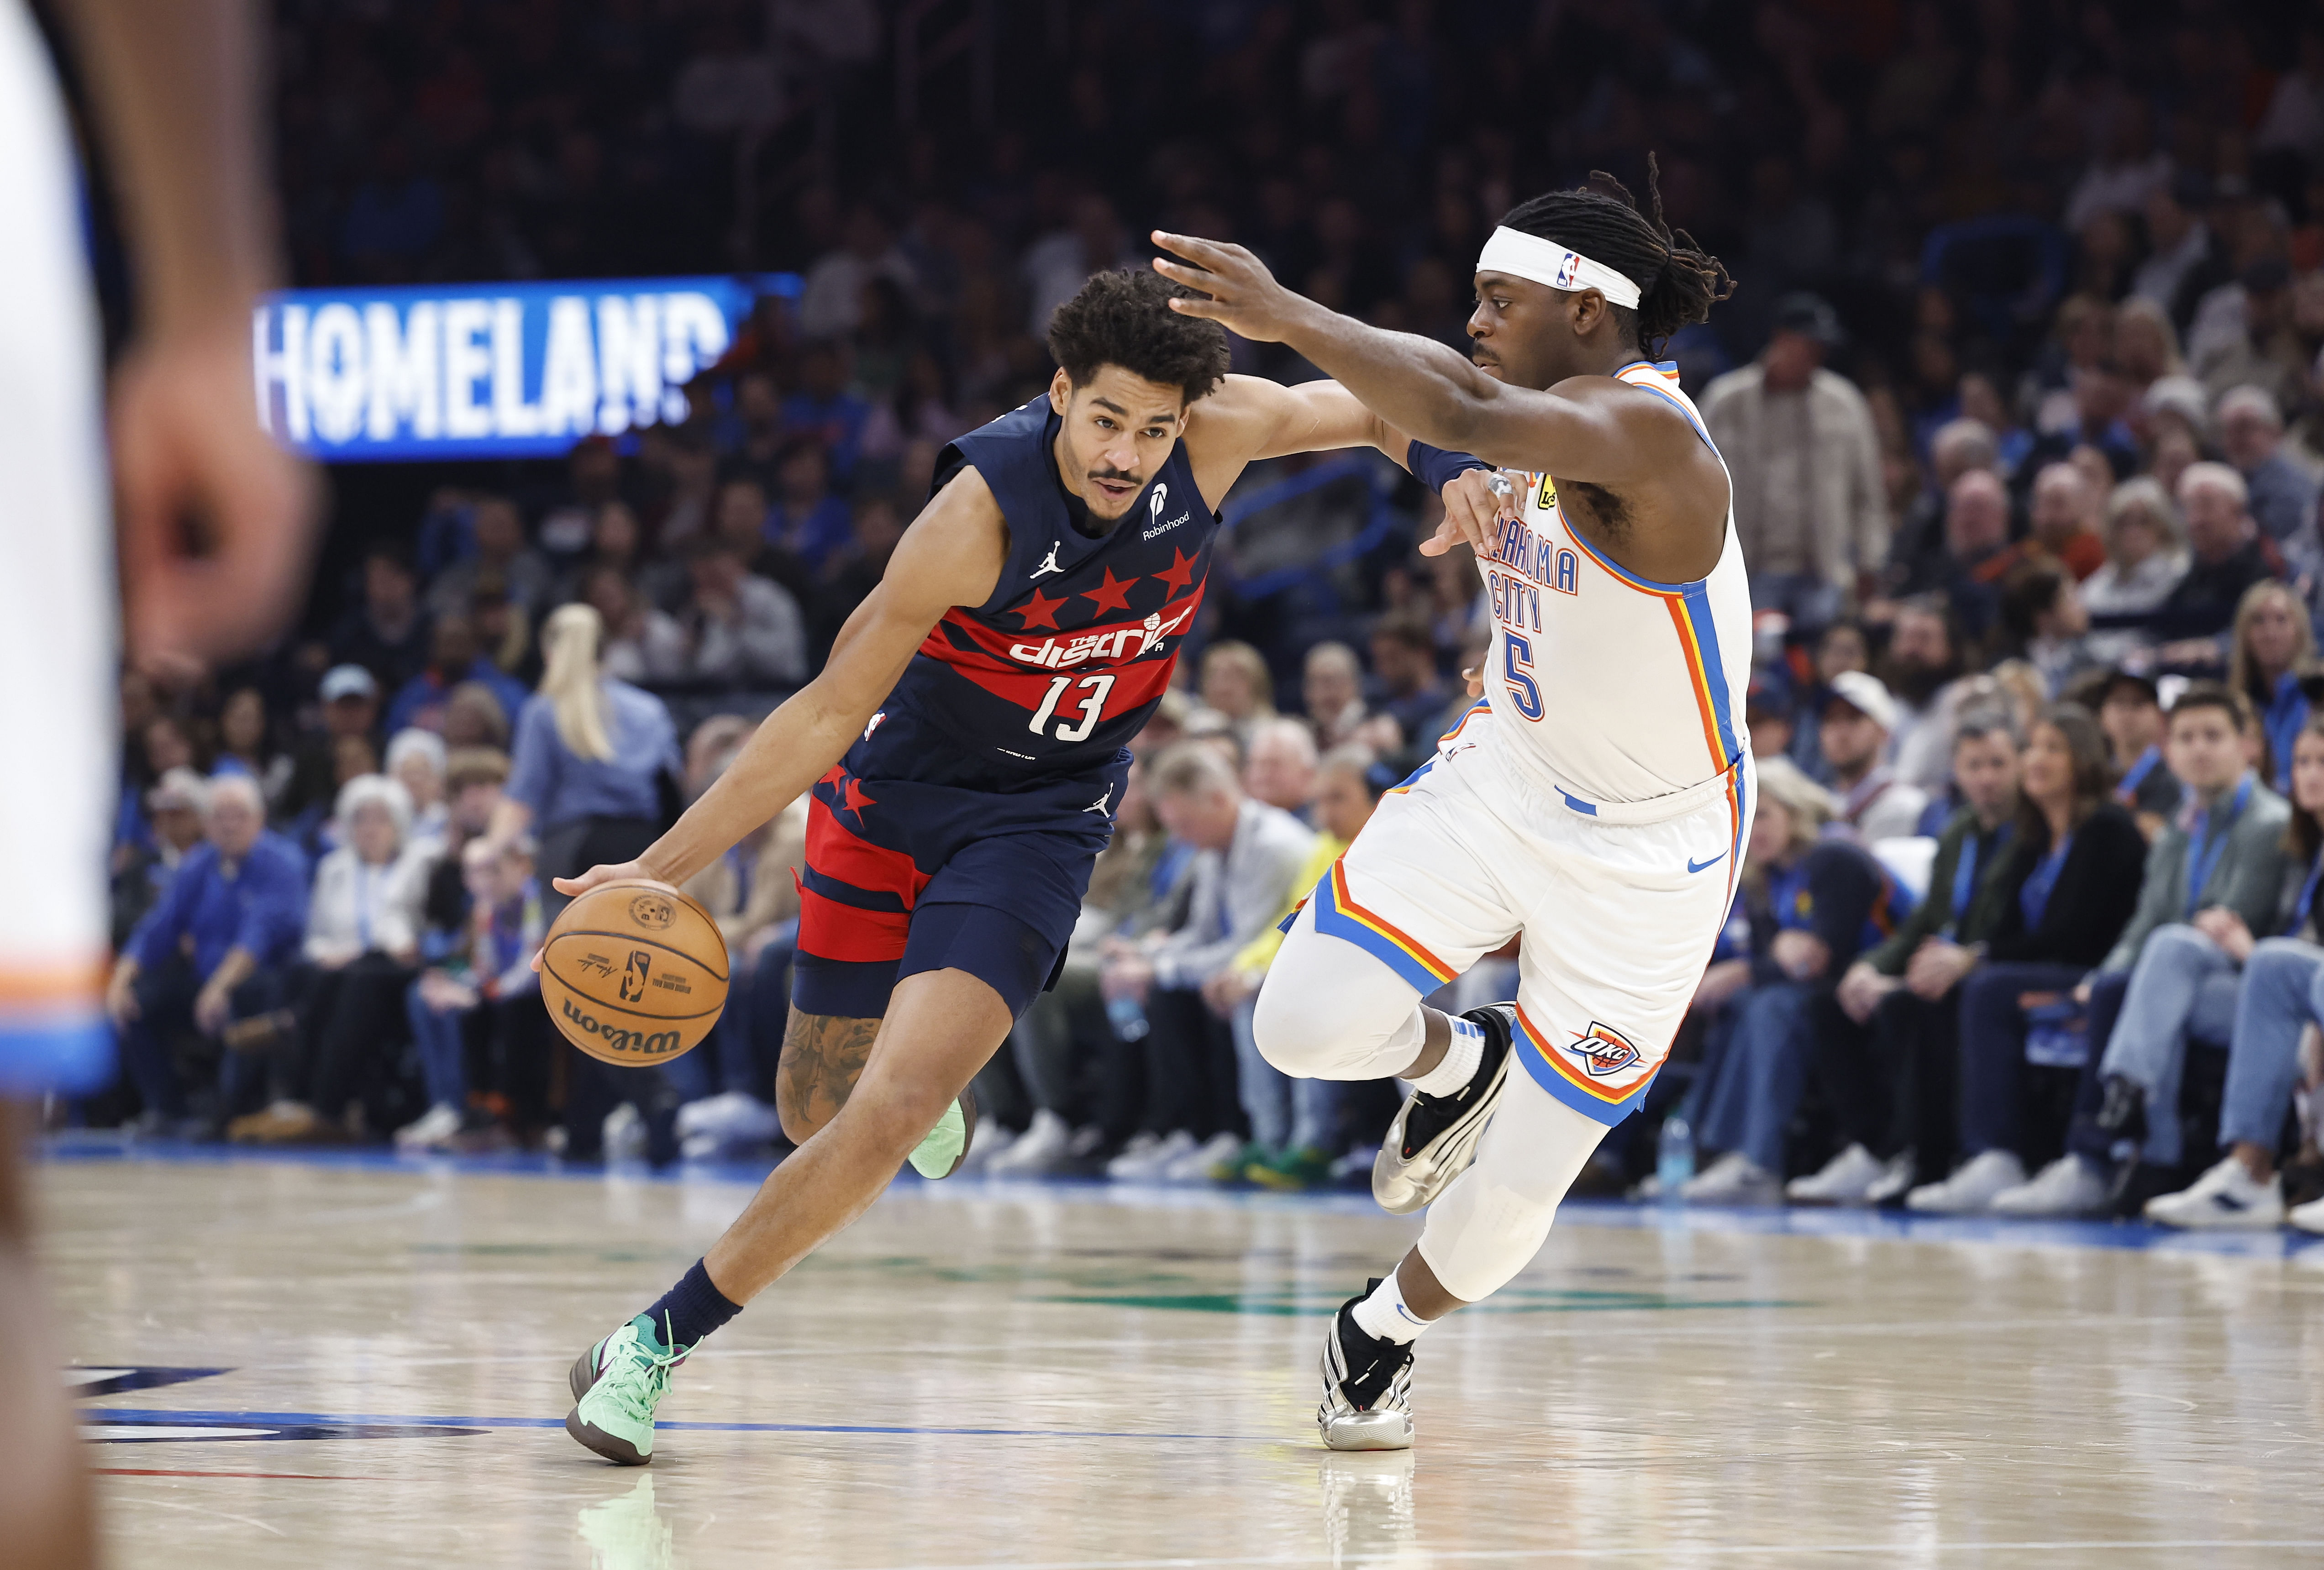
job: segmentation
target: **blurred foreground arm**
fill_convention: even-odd
[[[181,668],[235,655],[263,642],[288,617],[306,580],[313,510],[311,479],[260,429],[254,412],[250,314],[255,294],[273,280],[273,238],[263,184],[258,27],[252,0],[60,0],[93,90],[102,134],[117,175],[140,294],[139,336],[116,374],[111,411],[115,494],[131,652],[143,664]]]

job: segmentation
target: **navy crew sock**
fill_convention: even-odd
[[[657,1334],[669,1349],[690,1349],[740,1313],[742,1307],[727,1299],[712,1282],[702,1261],[697,1261],[672,1288],[645,1311]]]

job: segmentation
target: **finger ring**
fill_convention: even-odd
[[[1489,485],[1493,494],[1499,497],[1507,498],[1514,494],[1514,487],[1506,476],[1494,471],[1489,476]]]

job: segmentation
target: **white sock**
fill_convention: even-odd
[[[1351,1313],[1358,1326],[1372,1336],[1402,1344],[1414,1341],[1433,1321],[1421,1319],[1406,1306],[1400,1292],[1397,1273],[1392,1270],[1380,1285],[1354,1307]]]
[[[1477,1024],[1457,1016],[1448,1016],[1452,1034],[1445,1055],[1435,1068],[1409,1081],[1416,1092],[1445,1097],[1459,1093],[1475,1074],[1481,1060],[1484,1035]]]

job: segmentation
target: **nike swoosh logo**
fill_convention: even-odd
[[[1723,852],[1718,855],[1698,864],[1690,858],[1687,870],[1691,873],[1696,873],[1707,869],[1723,860],[1729,853]]]

